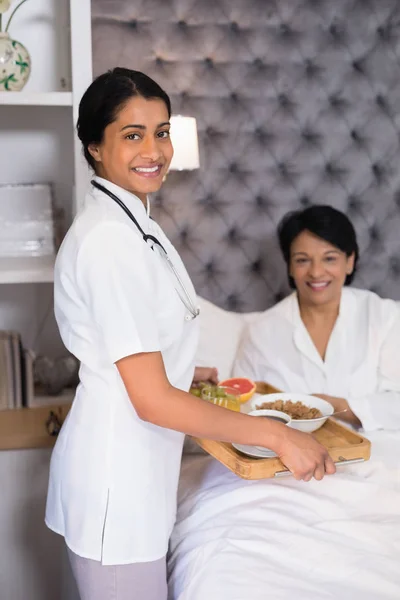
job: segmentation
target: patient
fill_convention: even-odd
[[[312,206],[302,211],[291,212],[284,217],[278,228],[280,247],[287,266],[289,284],[296,291],[248,325],[237,357],[234,373],[267,382],[286,392],[311,393],[329,401],[336,411],[347,409],[341,418],[356,426],[362,426],[365,430],[384,429],[400,429],[400,307],[395,301],[381,298],[373,292],[348,287],[354,278],[358,259],[358,246],[354,228],[345,214],[329,206]]]

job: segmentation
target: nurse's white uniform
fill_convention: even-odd
[[[155,561],[165,556],[176,513],[176,496],[184,435],[140,420],[131,403],[115,364],[119,359],[137,353],[161,351],[170,384],[187,391],[192,380],[198,335],[198,320],[185,320],[188,313],[175,288],[176,280],[157,252],[144,242],[141,234],[122,209],[104,193],[93,188],[86,197],[84,207],[75,220],[60,248],[55,267],[55,314],[64,344],[81,362],[80,383],[70,412],[63,426],[52,455],[45,522],[54,531],[64,536],[68,547],[77,555],[99,561],[106,565]],[[142,203],[136,196],[101,178],[95,179],[116,194],[129,208],[145,232],[156,236],[165,248],[192,298],[196,299],[194,288],[179,256],[158,225],[150,219]]]
[[[266,381],[283,391],[305,393],[322,393],[346,399],[366,430],[387,429],[400,429],[400,305],[391,299],[382,299],[373,292],[345,287],[342,292],[339,314],[330,338],[324,362],[319,354],[301,318],[296,294],[294,293],[264,313],[249,325],[239,350],[234,370],[236,376],[243,375],[254,379]]]

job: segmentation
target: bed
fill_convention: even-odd
[[[171,542],[169,566],[170,600],[329,600],[400,600],[400,433],[375,432],[370,438],[372,442],[372,456],[369,462],[341,468],[335,476],[308,483],[298,482],[290,477],[281,480],[245,481],[235,476],[222,465],[208,456],[195,454],[184,457],[180,484],[177,521]]]
[[[335,476],[325,478],[322,482],[299,483],[290,476],[279,480],[248,481],[238,478],[222,465],[207,455],[193,452],[193,445],[183,459],[179,491],[177,521],[170,544],[169,567],[169,600],[400,600],[400,432],[379,431],[367,436],[372,442],[372,453],[370,461],[340,468]],[[199,352],[206,352],[207,332],[203,332],[203,349]],[[227,323],[226,331],[232,332],[232,323]],[[211,308],[206,305],[206,323]],[[218,321],[221,327],[224,316],[220,313]],[[228,351],[234,351],[231,339]],[[208,361],[199,355],[199,363]]]

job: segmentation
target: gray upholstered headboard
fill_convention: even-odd
[[[347,212],[356,227],[361,248],[361,265],[354,285],[374,289],[384,296],[400,299],[400,181],[399,152],[400,104],[400,1],[391,0],[92,0],[95,75],[117,65],[142,70],[157,80],[171,95],[174,113],[195,116],[198,121],[201,169],[195,172],[171,173],[154,203],[153,213],[180,251],[199,293],[223,307],[241,311],[265,309],[288,292],[286,275],[275,237],[276,224],[285,212],[313,203],[328,203]]]

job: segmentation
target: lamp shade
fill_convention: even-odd
[[[178,115],[171,117],[170,121],[171,125],[171,139],[174,150],[174,155],[169,170],[191,170],[198,169],[200,165],[199,160],[199,154],[196,119],[193,117],[187,117]]]

